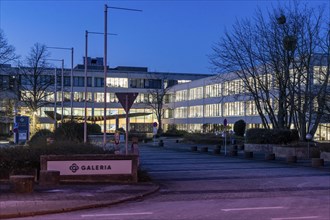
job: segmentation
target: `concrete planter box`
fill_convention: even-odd
[[[249,151],[258,152],[269,154],[272,153],[276,155],[276,157],[286,158],[288,156],[295,156],[299,159],[303,159],[307,158],[308,148],[306,147],[298,147],[287,145],[289,146],[282,145],[262,144],[245,144],[245,151]]]
[[[286,158],[286,162],[289,163],[296,163],[297,161],[297,156],[287,156]]]
[[[34,190],[34,176],[26,175],[13,175],[11,176],[10,177],[10,181],[11,191],[15,193],[32,193]]]
[[[253,158],[253,152],[249,151],[245,151],[244,153],[244,157],[248,159],[249,159]]]
[[[208,147],[201,147],[201,152],[208,152]]]
[[[323,167],[324,165],[324,160],[319,158],[312,158],[311,163],[312,161],[312,167]]]
[[[266,153],[265,156],[265,160],[275,160],[275,154],[273,153]]]
[[[325,161],[330,162],[330,152],[324,152],[324,151],[320,153],[320,158],[324,160]]]
[[[230,150],[229,152],[229,156],[238,156],[238,151],[236,150]]]
[[[192,146],[191,149],[191,151],[196,152],[197,150],[197,146]]]
[[[212,153],[217,155],[221,153],[221,148],[217,148],[219,147],[216,148],[212,151],[214,152]]]

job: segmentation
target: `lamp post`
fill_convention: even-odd
[[[312,140],[312,136],[309,132],[306,136],[306,139],[308,143],[308,159],[310,159],[310,141]]]
[[[106,97],[107,89],[106,85],[107,71],[107,37],[108,33],[107,28],[107,14],[108,8],[120,10],[134,11],[138,12],[142,12],[142,10],[133,9],[116,7],[111,7],[106,4],[104,6],[104,117],[103,136],[103,145],[105,148],[106,142],[106,112],[107,108]]]
[[[70,50],[71,52],[71,64],[70,81],[71,86],[70,99],[70,105],[71,115],[71,119],[72,121],[73,111],[73,63],[74,53],[74,49],[73,47],[69,48],[63,47],[47,47],[45,48],[53,49]],[[63,99],[63,94],[62,95],[62,101]],[[63,89],[62,88],[62,93],[63,93]],[[63,77],[62,80],[63,82]],[[63,116],[63,111],[62,114]]]
[[[105,33],[95,32],[90,32],[86,30],[85,33],[85,52],[84,65],[85,81],[84,85],[85,87],[85,91],[84,100],[85,98],[84,105],[84,143],[88,142],[87,141],[87,72],[88,64],[87,66],[88,48],[88,34],[101,34],[103,35]],[[118,35],[116,34],[111,34],[111,33],[107,35]]]
[[[63,93],[64,86],[63,88],[64,68],[64,59],[48,59],[46,60],[53,61],[60,61],[61,63],[61,97],[62,95],[61,104],[61,124],[63,124],[63,110],[64,106],[63,97],[64,91]],[[57,127],[57,93],[57,72],[55,67],[55,93],[54,97],[55,101],[54,108],[54,121],[55,119],[54,125],[56,129]]]

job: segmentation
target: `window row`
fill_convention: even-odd
[[[258,115],[258,113],[254,101],[241,102],[237,101],[238,102],[230,102],[213,104],[193,106],[187,107],[179,107],[174,109],[166,109],[164,117],[167,118],[189,118],[210,117],[233,116],[245,116],[243,115],[251,116]]]

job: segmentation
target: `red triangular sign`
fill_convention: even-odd
[[[138,93],[115,93],[118,99],[125,111],[126,112],[128,113],[135,100],[138,95]]]

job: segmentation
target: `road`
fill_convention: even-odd
[[[220,156],[197,152],[178,151],[156,147],[141,147],[140,151],[142,167],[148,171],[154,181],[162,186],[159,192],[143,199],[109,207],[66,213],[25,218],[23,219],[38,219],[42,220],[69,219],[99,220],[103,219],[140,220],[147,220],[151,219],[164,220],[258,220],[299,220],[307,219],[330,220],[330,170],[295,166],[277,162],[261,161]]]

